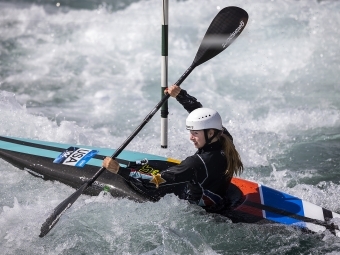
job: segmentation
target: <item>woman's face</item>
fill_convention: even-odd
[[[205,145],[205,141],[204,132],[203,130],[193,131],[195,130],[190,130],[190,139],[194,144],[194,145],[197,149],[201,148]]]

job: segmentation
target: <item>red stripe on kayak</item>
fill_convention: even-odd
[[[249,201],[254,203],[261,204],[261,200],[259,188],[258,184],[253,182],[237,178],[233,178],[231,182],[239,188],[245,197],[245,201]],[[251,206],[246,205],[244,201],[241,205],[234,209],[234,210],[239,211],[246,213],[263,218],[263,214],[262,210]]]

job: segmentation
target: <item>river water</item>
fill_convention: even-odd
[[[226,126],[232,135],[245,167],[242,177],[286,192],[339,213],[340,171],[340,61],[339,53],[340,35],[340,1],[284,0],[232,0],[178,1],[170,0],[169,8],[169,84],[174,83],[191,64],[205,32],[211,21],[221,8],[228,6],[238,6],[248,11],[250,19],[244,31],[234,43],[221,54],[195,69],[181,86],[205,105],[219,111]],[[52,0],[8,1],[0,0],[0,135],[12,136],[51,141],[117,148],[160,100],[161,56],[161,31],[162,9],[161,1],[114,0],[58,1]],[[103,193],[96,197],[82,195],[51,232],[43,238],[38,237],[41,225],[57,205],[75,191],[62,183],[42,181],[0,159],[0,240],[1,254],[340,254],[340,240],[329,233],[307,234],[292,228],[278,225],[232,224],[226,219],[205,215],[202,210],[170,195],[156,203],[137,203],[124,199],[117,199]],[[184,125],[187,114],[174,99],[169,99],[169,149],[160,149],[160,114],[156,114],[135,139],[128,145],[127,149],[182,159],[195,152]]]

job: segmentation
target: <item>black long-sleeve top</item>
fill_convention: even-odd
[[[227,178],[225,174],[227,166],[227,161],[219,141],[209,144],[207,144],[201,148],[193,155],[188,157],[179,164],[171,167],[159,173],[147,173],[133,169],[125,168],[120,168],[118,174],[126,178],[134,178],[147,185],[155,185],[155,187],[170,185],[176,185],[180,183],[186,183],[186,187],[183,193],[180,197],[204,207],[219,206],[224,203],[224,196],[225,198],[227,188],[230,182],[230,178]],[[189,95],[183,88],[176,99],[189,113],[194,110],[203,106],[195,97]],[[232,139],[232,138],[228,131],[224,128],[224,133]]]

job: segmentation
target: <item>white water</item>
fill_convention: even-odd
[[[338,55],[340,12],[340,3],[336,1],[227,1],[170,1],[169,40],[169,82],[174,83],[191,64],[206,29],[220,8],[235,5],[243,8],[249,13],[250,19],[242,35],[223,53],[194,70],[182,85],[205,106],[215,108],[221,113],[225,125],[232,134],[246,168],[242,177],[282,190],[339,213],[340,128],[339,79],[340,59]],[[13,4],[0,1],[0,134],[52,141],[117,148],[160,100],[161,1],[122,2],[123,8],[110,8],[110,4],[93,8],[51,5],[49,1],[38,4]],[[329,235],[305,235],[289,228],[236,224],[201,215],[201,211],[170,195],[157,203],[137,204],[131,201],[114,199],[107,196],[94,197],[82,196],[62,218],[53,231],[43,239],[38,237],[41,225],[55,206],[75,191],[62,184],[43,181],[0,160],[0,245],[4,254],[203,254],[335,254],[340,251],[340,241]],[[183,124],[187,114],[175,100],[169,99],[169,150],[160,149],[159,113],[126,148],[181,159],[194,152]]]

